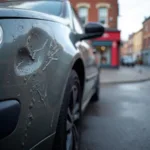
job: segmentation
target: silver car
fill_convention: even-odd
[[[88,23],[83,29],[74,10],[71,6],[70,2],[66,0],[33,1],[11,1],[13,0],[0,3],[0,85],[0,150],[79,150],[81,112],[84,110],[91,98],[95,101],[99,99],[99,73],[92,47],[89,40],[103,35],[104,29],[99,23]]]

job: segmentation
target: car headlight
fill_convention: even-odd
[[[3,39],[3,30],[1,26],[0,27],[0,45],[2,43]]]

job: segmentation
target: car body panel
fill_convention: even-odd
[[[60,97],[61,97],[67,78],[71,66],[70,65],[73,59],[77,52],[70,52],[70,54],[65,51],[63,46],[55,39],[51,27],[50,29],[51,23],[50,22],[44,21],[20,19],[7,19],[0,21],[0,23],[4,31],[4,41],[1,46],[0,57],[0,76],[1,80],[0,89],[1,89],[0,100],[9,99],[14,98],[19,100],[21,104],[21,111],[19,120],[18,125],[15,131],[9,136],[3,140],[4,145],[6,149],[11,149],[13,143],[20,143],[15,145],[14,149],[18,149],[24,146],[28,149],[41,140],[47,136],[54,133],[56,125],[52,127],[57,119],[58,113],[61,103]],[[11,144],[9,141],[9,145],[6,144],[10,137],[11,139]],[[38,133],[35,139],[35,134],[38,130]],[[12,28],[9,27],[10,23]],[[15,137],[18,136],[17,140]],[[37,112],[40,110],[40,113]]]
[[[11,99],[17,99],[21,105],[21,109],[18,122],[16,129],[11,134],[0,141],[0,149],[3,150],[39,149],[41,148],[45,150],[51,149],[52,143],[55,133],[63,97],[68,78],[73,66],[78,59],[82,60],[85,70],[85,81],[82,101],[85,108],[95,89],[98,70],[97,70],[94,56],[91,52],[92,48],[88,41],[75,41],[75,36],[74,34],[68,25],[68,19],[65,19],[58,17],[41,13],[28,10],[15,9],[11,10],[10,8],[4,8],[0,10],[0,24],[3,30],[3,41],[0,46],[0,98],[0,102]]]
[[[83,58],[83,60],[85,67],[85,84],[84,89],[82,103],[83,101],[83,110],[89,101],[89,97],[91,97],[95,91],[95,84],[97,80],[98,74],[98,69],[96,65],[96,60],[93,51],[93,47],[91,45],[91,41],[89,40],[85,40],[81,41],[78,41],[74,43],[75,47],[80,51]],[[77,29],[80,25],[79,26],[78,20],[74,22],[76,22],[76,30],[75,28],[75,24],[73,23],[77,18],[77,16],[75,16],[75,19],[73,19],[75,14],[72,9],[70,4],[68,0],[67,4],[68,10],[70,12],[66,13],[69,14],[68,18],[72,18],[72,22],[70,22],[70,27],[72,28],[72,32],[75,34],[79,33],[80,34],[84,32],[80,29]]]
[[[95,64],[95,59],[93,53],[91,53],[92,48],[90,46],[88,43],[88,40],[87,42],[83,41],[81,42],[79,42],[78,45],[79,50],[82,52],[85,64],[85,78],[86,82],[85,83],[85,87],[83,97],[83,103],[88,100],[86,99],[91,96],[89,95],[92,95],[94,91],[91,90],[95,87],[95,83],[98,75],[98,70]]]

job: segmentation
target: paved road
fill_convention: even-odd
[[[143,83],[115,85],[106,85],[102,86],[100,91],[101,97],[101,101],[97,103],[91,103],[86,110],[83,118],[82,133],[82,137],[81,150],[150,150],[150,82],[143,82]]]

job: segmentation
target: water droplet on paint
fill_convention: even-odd
[[[25,128],[24,130],[25,134],[27,132],[27,128]]]
[[[23,143],[25,142],[22,142],[22,146],[23,148],[25,144]]]
[[[37,76],[35,75],[37,74],[33,74],[33,77]]]
[[[29,109],[32,109],[33,107],[33,103],[31,102],[29,106]]]
[[[20,92],[17,96],[19,97],[20,96]]]
[[[31,114],[30,113],[28,117],[31,122],[33,119],[33,115]]]
[[[32,99],[33,103],[35,103],[35,99],[33,97]]]
[[[31,122],[28,122],[27,127],[28,129],[31,125]]]
[[[25,77],[24,79],[24,83],[26,83],[27,79]]]
[[[19,31],[22,31],[24,27],[22,26],[24,25],[20,25],[18,28]]]
[[[25,135],[25,138],[27,138],[28,134],[27,136],[27,132]]]

